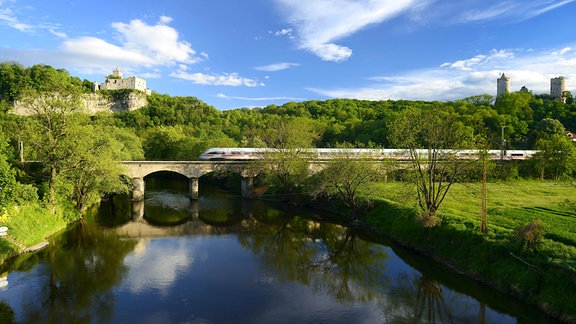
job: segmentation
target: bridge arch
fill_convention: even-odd
[[[145,189],[145,177],[150,174],[163,171],[181,174],[189,179],[189,194],[191,199],[198,200],[198,179],[202,176],[209,173],[217,171],[227,171],[237,173],[241,176],[241,196],[244,198],[251,198],[253,187],[253,179],[255,175],[248,166],[248,162],[240,161],[221,161],[217,162],[207,161],[124,161],[122,164],[126,170],[125,174],[131,178],[133,186],[132,197],[133,200],[140,200],[144,199]]]

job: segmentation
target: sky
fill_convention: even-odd
[[[510,77],[512,92],[525,86],[536,94],[549,93],[551,77],[566,76],[567,90],[576,92],[576,0],[210,0],[125,0],[121,1],[41,0],[0,0],[0,62],[15,61],[27,67],[40,63],[65,69],[73,76],[102,83],[117,65],[126,77],[135,76],[145,79],[151,91],[172,96],[194,96],[220,110],[281,105],[290,101],[325,100],[335,98],[447,101],[483,94],[496,95],[496,78],[503,73]]]

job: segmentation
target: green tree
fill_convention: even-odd
[[[62,83],[62,87],[53,89],[53,92],[33,92],[26,95],[24,99],[30,113],[25,119],[21,129],[20,136],[28,148],[26,159],[39,161],[45,166],[48,182],[48,192],[45,193],[44,198],[51,212],[56,214],[57,198],[63,201],[72,201],[78,210],[83,211],[92,203],[97,202],[97,198],[105,192],[114,192],[126,190],[125,186],[120,179],[121,167],[118,161],[125,159],[139,158],[143,156],[138,140],[127,131],[120,131],[114,127],[106,125],[106,119],[96,116],[93,122],[89,116],[81,112],[80,92],[71,86]]]
[[[7,152],[8,150],[8,144],[4,138],[0,133],[0,212],[6,207],[13,201],[14,191],[16,184],[15,171],[11,167],[7,160],[8,160]]]
[[[314,141],[319,138],[319,133],[311,121],[303,118],[296,118],[289,120],[278,120],[272,124],[272,126],[264,131],[262,137],[269,147],[277,149],[265,154],[264,158],[256,162],[254,165],[258,172],[264,173],[269,182],[279,187],[284,194],[290,194],[298,187],[303,185],[308,176],[307,154],[305,149],[313,147]]]
[[[361,189],[365,188],[368,183],[375,181],[379,178],[381,173],[380,166],[375,161],[362,156],[358,156],[354,153],[354,149],[349,145],[341,145],[341,150],[337,158],[330,160],[325,168],[314,177],[313,188],[310,193],[316,197],[323,194],[336,197],[342,201],[346,207],[350,208],[350,212],[347,219],[352,222],[356,219],[356,212],[362,205],[358,198],[358,194]]]
[[[79,93],[69,88],[61,88],[53,91],[40,93],[33,91],[27,93],[23,99],[31,115],[24,123],[20,136],[31,149],[27,151],[31,154],[27,159],[41,161],[49,173],[48,191],[46,199],[52,213],[55,213],[56,191],[57,181],[60,175],[73,167],[69,162],[75,153],[75,149],[82,141],[82,134],[78,127],[83,116],[77,113],[80,109],[81,105]]]
[[[76,208],[81,212],[85,212],[86,208],[98,202],[104,195],[112,193],[127,193],[129,188],[128,184],[122,178],[123,171],[118,162],[124,160],[140,159],[144,156],[138,144],[140,140],[127,131],[110,126],[82,125],[83,139],[75,149],[75,153],[70,162],[74,167],[65,172],[63,176],[66,184],[67,192],[66,196],[71,198]]]
[[[563,134],[555,134],[543,137],[538,140],[535,145],[535,149],[540,150],[532,158],[536,168],[539,171],[540,179],[544,179],[547,175],[552,178],[558,180],[565,176],[570,176],[576,168],[576,149],[568,137]]]
[[[390,140],[396,148],[406,149],[410,159],[411,168],[409,172],[411,181],[415,184],[419,205],[423,212],[423,223],[427,226],[434,226],[439,224],[440,220],[437,216],[437,212],[452,185],[461,179],[470,164],[469,160],[459,158],[457,154],[460,150],[468,148],[472,145],[473,135],[471,128],[465,126],[457,119],[455,115],[439,109],[422,110],[413,108],[409,108],[399,113],[389,124],[390,132]]]

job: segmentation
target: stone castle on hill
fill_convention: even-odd
[[[123,75],[118,65],[112,72],[112,74],[105,76],[105,82],[99,85],[96,81],[93,84],[93,91],[96,92],[96,90],[111,90],[130,89],[134,89],[142,91],[149,95],[151,94],[151,90],[146,87],[146,80],[133,76],[127,78],[123,78]]]
[[[82,98],[83,111],[90,114],[94,114],[100,112],[116,112],[137,110],[148,105],[147,97],[151,94],[151,90],[146,87],[146,80],[133,76],[123,79],[121,69],[117,66],[115,70],[109,75],[105,77],[105,82],[99,85],[98,82],[93,82],[92,89],[93,93],[83,95]],[[15,101],[12,112],[18,115],[29,115],[33,113],[33,109],[29,106],[29,102],[25,100]],[[120,90],[123,89],[134,89],[138,91],[124,93],[119,96],[107,96],[97,92],[99,90]],[[34,104],[40,103],[35,100]]]
[[[559,76],[551,79],[550,84],[550,95],[554,100],[566,103],[566,80],[564,76]],[[496,97],[499,97],[501,94],[510,92],[510,78],[503,73],[502,73],[501,77],[497,79],[497,93]],[[525,90],[525,87],[521,88]]]

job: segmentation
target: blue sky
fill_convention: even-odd
[[[154,91],[175,96],[194,96],[220,110],[281,104],[289,101],[322,100],[333,98],[435,100],[452,100],[487,93],[495,96],[497,79],[502,72],[510,77],[513,92],[525,86],[537,93],[549,93],[550,77],[566,76],[568,90],[576,92],[576,0],[222,0],[125,0],[121,1],[41,0],[0,0],[0,61],[16,61],[26,66],[44,64],[66,69],[74,76],[100,82],[118,65],[127,77],[133,75],[146,79],[148,87]]]

